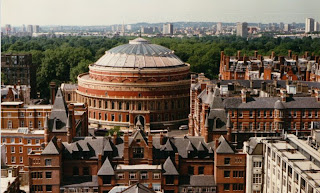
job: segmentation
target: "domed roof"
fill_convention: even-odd
[[[285,109],[285,107],[281,101],[279,100],[278,99],[275,103],[274,108],[280,110]]]
[[[95,64],[96,65],[101,66],[123,68],[154,68],[173,67],[178,66],[185,65],[175,54],[174,56],[174,51],[159,45],[152,44],[148,41],[142,38],[137,38],[128,42],[130,43],[118,46],[106,51],[105,55],[100,58]]]

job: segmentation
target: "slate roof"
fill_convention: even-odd
[[[208,187],[217,185],[215,183],[214,176],[212,175],[193,175],[191,176],[190,177],[190,185],[193,186],[203,186]]]
[[[231,154],[235,153],[235,152],[223,136],[222,135],[219,139],[220,143],[218,147],[217,149],[216,147],[216,153],[223,154]]]
[[[104,162],[100,169],[99,169],[98,173],[99,177],[101,175],[114,175],[115,173],[113,168],[108,158],[109,157],[107,157]]]
[[[68,118],[67,109],[67,107],[63,96],[60,88],[59,87],[55,98],[51,113],[49,120],[49,130],[50,128],[52,132],[67,132],[66,126]]]
[[[135,184],[120,192],[123,193],[155,193],[155,191],[151,189],[150,189],[143,185],[139,183]]]
[[[62,183],[62,187],[65,188],[69,188],[86,187],[98,187],[98,176],[96,175],[92,175],[94,176],[77,176],[76,178],[73,176],[64,176]]]
[[[41,154],[48,155],[58,155],[59,153],[59,152],[56,142],[56,138],[54,138],[51,140],[50,141],[44,149]]]
[[[164,161],[163,168],[164,172],[163,175],[179,175],[178,171],[177,170],[170,157],[168,157],[165,162]]]

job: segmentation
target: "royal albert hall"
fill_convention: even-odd
[[[99,128],[104,128],[109,129],[119,125],[121,129],[126,129],[131,130],[141,126],[145,131],[176,128],[182,124],[186,124],[188,120],[189,109],[190,81],[190,65],[180,60],[174,53],[174,51],[159,45],[152,44],[148,41],[142,38],[138,38],[129,41],[129,44],[121,45],[108,50],[99,60],[89,66],[89,72],[78,76],[78,81],[77,100],[88,104],[89,112],[89,122],[92,124],[97,124]]]

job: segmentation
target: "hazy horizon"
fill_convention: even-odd
[[[42,25],[76,25],[83,26],[125,24],[131,24],[143,22],[150,23],[175,22],[221,22],[232,23],[237,22],[260,23],[269,23],[278,22],[290,23],[294,22],[301,23],[305,23],[305,18],[310,17],[314,18],[316,21],[320,21],[320,13],[318,9],[320,2],[319,0],[231,0],[200,0],[196,1],[186,0],[138,0],[134,1],[124,0],[113,1],[103,0],[91,0],[90,2],[85,0],[57,0],[53,1],[45,0],[2,0],[1,7],[1,26],[8,24],[15,26],[19,26],[23,24]]]

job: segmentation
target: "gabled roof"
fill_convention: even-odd
[[[67,132],[66,126],[68,121],[68,118],[66,104],[60,88],[58,88],[58,89],[54,103],[49,120],[49,127],[52,131],[53,132]]]
[[[167,151],[173,151],[173,148],[169,139],[165,142],[167,143],[162,147],[162,150]]]
[[[194,151],[194,149],[190,140],[187,146],[187,151]]]
[[[198,151],[204,151],[205,150],[203,146],[201,141],[199,141],[197,148]]]
[[[148,145],[147,141],[147,137],[146,137],[144,132],[142,130],[138,129],[137,129],[133,135],[131,135],[133,136],[129,138],[129,145],[130,147],[131,143],[139,137],[143,139],[146,145],[147,143]]]
[[[135,184],[120,192],[121,193],[155,193],[155,191],[151,189],[150,189],[143,185],[139,183]]]
[[[50,155],[58,155],[59,153],[59,151],[55,142],[55,138],[53,138],[48,144],[42,152],[41,154]]]
[[[113,151],[112,147],[110,143],[110,140],[108,139],[104,141],[107,143],[105,143],[103,151],[104,150],[105,151],[109,151],[109,152]]]
[[[179,175],[179,174],[170,157],[168,157],[163,165],[163,168],[165,172],[164,171],[163,175]]]
[[[98,175],[112,175],[116,174],[114,172],[114,170],[108,158],[108,156],[99,170],[98,173]]]
[[[223,153],[230,154],[228,153],[232,154],[235,153],[235,152],[223,136],[222,139],[220,136],[219,141],[221,141],[220,144],[216,150],[216,153]]]

